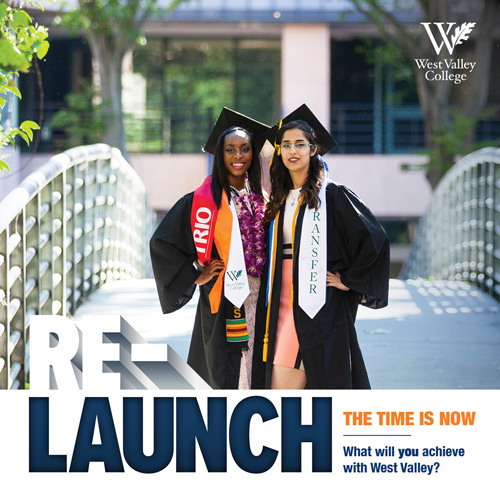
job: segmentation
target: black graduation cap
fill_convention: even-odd
[[[266,137],[273,145],[277,133],[280,128],[287,123],[297,120],[302,120],[308,123],[315,131],[317,139],[317,143],[320,149],[320,154],[325,154],[336,146],[337,142],[333,138],[329,132],[321,123],[318,119],[308,107],[305,103],[296,109],[284,118],[283,118],[279,124],[274,125]]]
[[[224,107],[221,112],[203,149],[206,153],[214,154],[217,142],[221,134],[227,129],[233,126],[241,127],[253,134],[257,149],[257,153],[259,153],[263,146],[267,138],[266,134],[268,134],[271,129],[269,126],[228,108]]]

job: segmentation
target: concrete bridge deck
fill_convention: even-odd
[[[405,281],[391,280],[389,307],[376,311],[360,306],[356,326],[359,338],[373,389],[500,389],[500,304],[480,290],[460,282],[412,280]],[[153,279],[109,283],[90,296],[86,303],[79,308],[74,318],[77,323],[85,315],[120,314],[151,343],[167,342],[184,360],[187,356],[197,301],[197,296],[182,309],[170,315],[162,315]]]

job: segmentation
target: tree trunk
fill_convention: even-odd
[[[418,0],[422,13],[422,22],[477,22],[470,41],[471,52],[466,59],[476,62],[474,70],[468,77],[466,81],[457,86],[450,81],[426,81],[424,71],[416,70],[415,74],[420,105],[424,114],[425,140],[430,159],[427,177],[433,188],[445,172],[454,162],[454,155],[462,152],[457,150],[452,153],[442,143],[456,132],[454,118],[449,112],[455,109],[470,123],[470,132],[460,137],[462,149],[466,142],[472,143],[474,132],[474,121],[478,119],[486,106],[491,74],[491,64],[493,44],[496,37],[495,28],[499,25],[500,7],[500,0],[480,0],[472,4],[468,12],[462,14],[453,0],[442,0],[436,1]],[[434,52],[425,32],[421,29],[413,32],[397,21],[380,0],[351,0],[359,11],[375,22],[382,36],[404,51],[412,61],[416,58],[428,59],[434,61],[452,58],[443,47],[439,55]]]
[[[469,59],[477,63],[474,70],[468,77],[468,81],[461,83],[459,89],[450,81],[426,81],[423,71],[416,71],[417,90],[420,104],[424,113],[425,139],[430,158],[427,178],[434,188],[448,168],[452,166],[459,151],[449,152],[440,141],[446,133],[453,134],[455,126],[450,111],[455,109],[472,124],[468,135],[463,138],[464,143],[472,144],[474,139],[474,121],[478,120],[486,105],[490,80],[492,51],[494,40],[494,29],[500,9],[498,0],[483,0],[483,5],[476,4],[482,8],[472,37],[474,46]],[[427,22],[459,21],[453,13],[451,2],[428,2],[420,1],[423,11],[423,18]],[[440,60],[457,58],[456,54],[452,57],[443,49],[438,56],[432,50],[423,55],[424,47],[429,47],[426,36],[422,35],[417,43],[418,50],[422,55],[419,57]],[[477,18],[478,11],[470,13]]]
[[[105,129],[103,141],[108,144],[119,149],[125,158],[128,158],[123,120],[122,92],[122,61],[125,53],[121,47],[117,47],[114,40],[102,35],[89,34],[88,37],[93,59],[97,62],[99,70],[100,88]]]
[[[483,0],[484,4],[481,16],[476,25],[475,30],[473,60],[477,63],[475,69],[469,77],[470,81],[468,87],[468,91],[464,97],[464,101],[461,107],[461,111],[468,117],[477,117],[480,112],[486,107],[487,103],[489,88],[493,48],[495,41],[495,29],[500,21],[500,0]]]

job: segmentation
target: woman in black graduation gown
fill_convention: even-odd
[[[275,151],[270,169],[271,191],[265,219],[270,223],[268,232],[269,268],[264,274],[259,301],[256,347],[254,353],[254,386],[279,389],[328,389],[354,388],[369,389],[370,385],[354,326],[358,304],[378,309],[388,304],[389,244],[384,231],[371,212],[351,190],[328,179],[327,169],[319,153],[327,153],[337,143],[304,104],[272,128]]]
[[[269,127],[231,110],[224,108],[203,150],[214,155],[213,172],[198,189],[180,199],[167,214],[152,237],[150,244],[152,264],[162,310],[167,313],[177,310],[189,301],[199,284],[200,295],[187,363],[213,388],[240,389],[250,388],[255,314],[260,279],[266,260],[263,221],[265,206],[261,183],[261,169],[258,155],[265,141],[264,133],[268,131]]]

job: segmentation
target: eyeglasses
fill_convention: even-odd
[[[295,148],[296,151],[300,151],[307,147],[311,147],[315,145],[313,144],[303,143],[289,144],[291,143],[286,143],[280,145],[281,148],[286,151],[291,151],[292,147]]]

